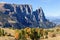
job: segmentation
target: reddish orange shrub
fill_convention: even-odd
[[[14,37],[18,40],[19,38],[19,32],[15,32],[15,36]]]

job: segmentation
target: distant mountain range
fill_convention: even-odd
[[[31,27],[32,29],[32,27],[36,28],[34,27],[45,28],[50,28],[55,26],[56,25],[52,22],[51,22],[45,18],[44,12],[43,11],[41,7],[38,9],[37,8],[34,12],[32,6],[27,4],[23,4],[19,5],[15,4],[1,3],[0,4],[0,26],[5,27],[10,27],[17,28],[21,29],[19,28]]]
[[[58,17],[48,17],[46,18],[52,22],[57,23],[55,24],[60,25],[60,18]]]

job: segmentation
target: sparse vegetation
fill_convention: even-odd
[[[17,39],[27,40],[29,38],[32,40],[37,40],[41,38],[39,37],[43,37],[43,39],[45,34],[46,37],[47,39],[48,37],[46,35],[48,35],[48,32],[43,29],[37,28],[24,28],[26,29],[16,30],[15,37]]]
[[[0,28],[0,36],[5,36],[4,30]]]
[[[14,34],[16,35],[12,36],[14,35],[10,35],[12,34],[7,32],[2,28],[0,28],[0,36],[8,36],[13,37],[17,40],[35,40],[44,39],[48,39],[49,37],[53,38],[51,37],[56,37],[57,35],[55,34],[60,34],[60,29],[59,28],[53,29],[55,28],[51,29],[47,29],[37,28],[32,28],[26,27],[28,28],[20,29],[14,29],[10,28],[12,29],[9,28],[10,30],[14,30]],[[12,32],[13,31],[11,31],[11,32]]]

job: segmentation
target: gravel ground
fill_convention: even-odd
[[[43,40],[60,40],[60,36],[55,37],[46,39],[40,39]]]
[[[5,37],[0,37],[0,40],[15,40],[15,38],[13,37],[3,36]]]

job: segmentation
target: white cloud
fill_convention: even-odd
[[[51,0],[40,0],[43,2],[49,2],[53,0]]]
[[[0,3],[8,3],[6,2],[5,2],[1,1]]]

